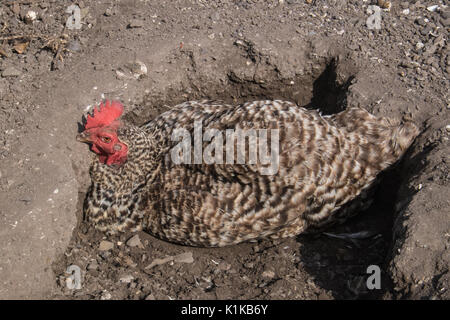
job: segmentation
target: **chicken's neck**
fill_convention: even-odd
[[[137,127],[122,128],[119,132],[119,138],[127,147],[128,151],[126,161],[119,165],[114,164],[110,165],[96,161],[91,168],[91,176],[94,182],[100,183],[103,187],[117,191],[123,191],[127,192],[133,190],[142,183],[146,183],[150,179],[155,176],[155,172],[159,166],[161,159],[161,149],[153,142],[152,138],[148,133]]]

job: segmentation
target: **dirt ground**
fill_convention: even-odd
[[[238,1],[177,0],[173,1],[124,0],[75,1],[61,0],[1,0],[0,5],[0,204],[0,298],[93,299],[449,299],[450,196],[449,173],[450,98],[449,93],[450,55],[448,41],[450,10],[443,1],[312,0]],[[144,123],[170,106],[188,100],[207,98],[236,102],[275,98],[284,99],[331,114],[352,106],[361,106],[375,114],[414,120],[422,131],[401,163],[385,173],[371,208],[344,224],[326,231],[333,234],[366,232],[364,239],[339,239],[325,233],[305,235],[281,241],[264,241],[217,249],[192,248],[166,243],[144,233],[107,237],[82,221],[81,206],[89,183],[88,170],[92,155],[86,146],[74,141],[82,115],[104,98],[119,99],[126,105],[126,119],[137,124]],[[368,290],[366,284],[370,264],[381,267],[381,289]],[[81,289],[68,289],[66,268],[73,265],[81,269]],[[380,29],[369,29],[367,22],[371,3],[381,6]],[[72,3],[80,7],[81,29],[65,24],[71,14],[65,11]]]

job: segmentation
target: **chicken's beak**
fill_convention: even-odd
[[[81,133],[80,133],[76,136],[76,140],[83,143],[89,143],[93,142],[89,139],[88,133],[85,131]]]

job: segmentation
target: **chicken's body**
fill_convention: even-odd
[[[375,117],[363,109],[351,108],[336,115],[323,117],[318,112],[301,108],[289,101],[258,101],[235,106],[206,101],[182,103],[141,127],[123,125],[117,131],[119,140],[128,146],[127,161],[119,167],[109,166],[96,160],[90,170],[92,181],[85,203],[85,215],[101,230],[111,232],[133,230],[144,230],[160,238],[181,244],[199,246],[226,246],[253,239],[288,237],[297,235],[309,227],[319,227],[345,218],[350,214],[350,210],[338,210],[363,193],[374,183],[378,174],[399,159],[419,132],[412,122],[401,125],[393,123],[388,119]],[[262,174],[265,166],[258,162],[254,164],[175,164],[171,158],[170,152],[179,142],[170,138],[176,128],[186,129],[193,135],[195,120],[201,120],[203,129],[215,128],[224,133],[228,129],[279,129],[279,170],[273,175]],[[203,142],[204,147],[209,143]]]

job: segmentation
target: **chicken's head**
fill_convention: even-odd
[[[98,108],[94,106],[94,111],[92,115],[88,115],[86,119],[86,123],[84,127],[84,131],[77,135],[77,140],[91,145],[91,150],[99,155],[99,162],[109,165],[119,165],[124,164],[127,158],[128,148],[126,144],[120,141],[117,132],[120,125],[118,119],[121,115],[123,111],[123,107],[121,103],[117,101],[111,101],[106,100],[105,104],[101,103]]]

